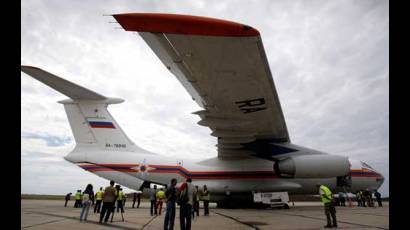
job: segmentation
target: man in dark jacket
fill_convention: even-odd
[[[174,178],[173,178],[170,185],[167,189],[165,193],[166,199],[167,199],[166,208],[166,213],[164,221],[164,230],[173,230],[175,217],[176,208],[175,207],[177,190],[176,188],[177,180]]]
[[[67,207],[67,202],[70,200],[72,193],[68,193],[65,197],[65,203],[64,207]]]
[[[154,186],[150,191],[150,203],[151,201],[150,212],[151,216],[155,215],[153,214],[157,215],[156,203],[156,199],[157,187],[155,184]]]

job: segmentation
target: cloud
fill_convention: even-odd
[[[33,139],[38,139],[42,140],[46,142],[47,146],[52,147],[62,146],[68,144],[69,144],[72,142],[72,138],[70,137],[63,137],[48,135],[47,134],[43,135],[32,133],[22,133],[22,138]]]
[[[217,155],[215,145],[217,140],[210,135],[210,129],[195,124],[200,118],[190,113],[200,109],[181,85],[137,34],[114,29],[118,24],[108,23],[114,19],[101,15],[128,12],[160,12],[198,15],[225,19],[251,25],[260,31],[291,139],[293,143],[334,154],[345,155],[365,161],[381,172],[387,178],[382,188],[382,195],[388,194],[389,160],[389,67],[389,2],[384,0],[340,1],[315,0],[311,1],[214,1],[106,1],[102,4],[96,0],[63,2],[26,0],[22,2],[21,31],[21,63],[41,67],[104,95],[123,98],[127,101],[123,104],[110,106],[109,110],[132,140],[145,149],[178,158],[200,159]],[[63,173],[45,161],[60,159],[74,147],[71,130],[62,105],[54,103],[66,97],[23,74],[21,82],[22,138],[22,191],[44,193],[51,191],[63,194],[69,189],[60,183],[61,178],[67,178],[71,186],[88,181],[101,182],[100,178],[83,171],[65,161],[58,166]],[[41,187],[29,180],[42,177]],[[44,156],[37,153],[49,154]]]

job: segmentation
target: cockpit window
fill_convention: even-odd
[[[372,169],[374,170],[371,166],[362,161],[361,160],[362,167]]]

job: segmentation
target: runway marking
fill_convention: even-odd
[[[36,226],[43,225],[51,223],[58,222],[70,219],[79,221],[79,218],[77,217],[67,216],[54,214],[42,212],[27,212],[30,213],[45,215],[64,218],[63,219],[51,221],[43,223],[37,224],[32,225],[23,227],[21,228],[28,228]],[[116,225],[114,224],[101,224],[97,221],[92,220],[88,220],[84,223],[92,223],[98,225],[111,227],[119,229],[128,230],[135,230],[135,228],[128,227]]]
[[[241,221],[231,216],[230,216],[220,213],[213,211],[210,212],[217,214],[226,218],[232,219],[233,220],[239,223],[253,228],[253,229],[260,230],[260,228],[251,224],[244,222]]]
[[[351,222],[343,221],[338,220],[337,222],[339,223],[343,223],[348,224],[355,225],[363,227],[371,228],[384,229],[388,229],[390,228],[385,228],[376,226],[361,224]],[[313,217],[297,214],[287,214],[279,212],[279,214],[291,216],[295,216],[307,218],[321,220],[326,220],[323,218]]]
[[[148,225],[156,218],[159,216],[157,215],[155,216],[148,221],[147,223],[142,226],[141,230],[142,230]]]

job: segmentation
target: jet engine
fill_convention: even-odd
[[[295,178],[328,178],[347,175],[350,170],[350,163],[347,157],[331,155],[325,155],[319,154],[317,155],[303,155],[291,157],[275,162],[274,167],[275,173],[282,177]]]

